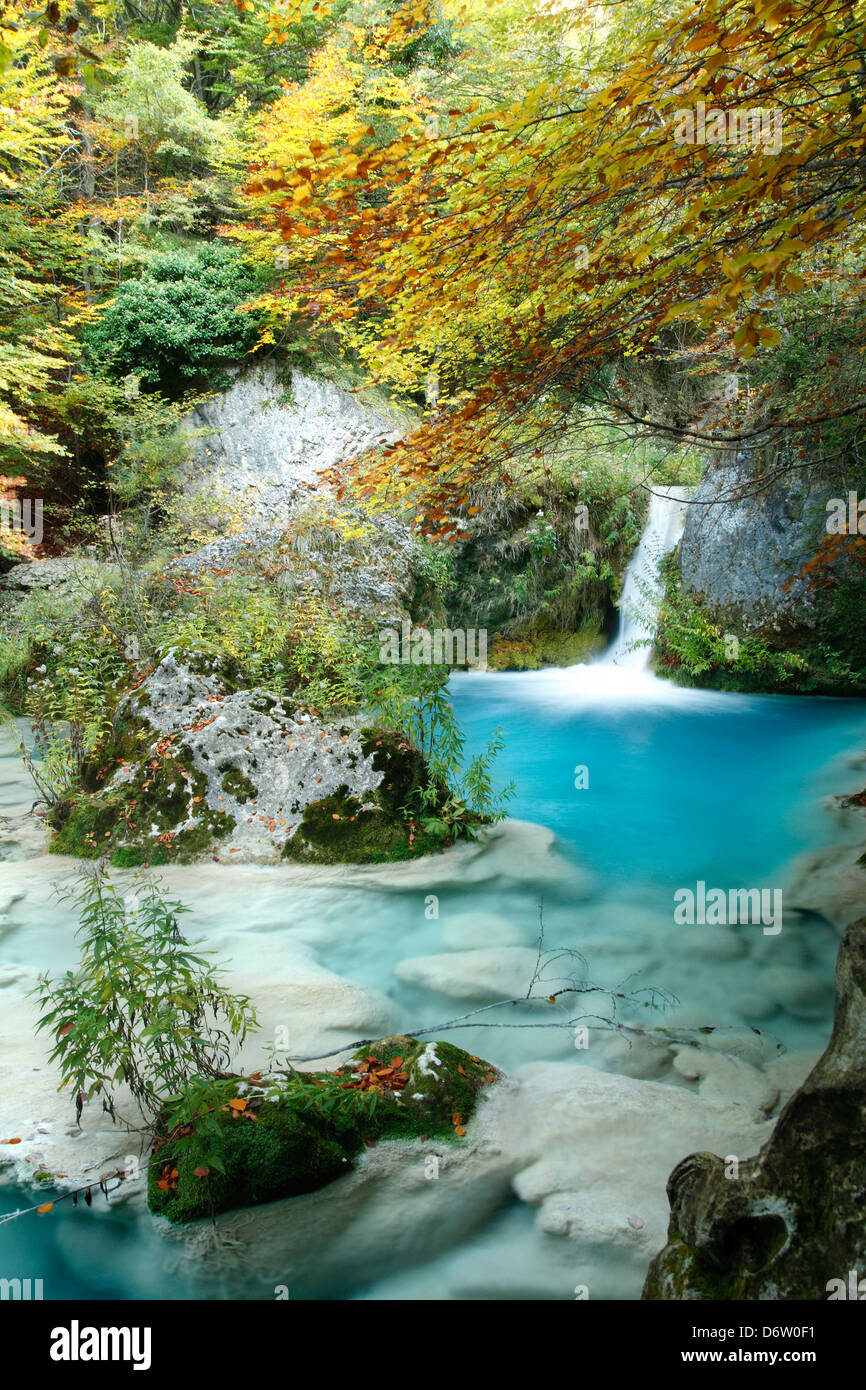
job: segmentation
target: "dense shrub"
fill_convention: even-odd
[[[139,279],[127,281],[96,324],[86,332],[88,348],[96,366],[116,377],[136,373],[143,383],[171,391],[186,379],[205,374],[221,361],[235,359],[251,347],[256,335],[255,316],[237,307],[251,297],[256,287],[252,273],[236,253],[216,243],[160,255]]]

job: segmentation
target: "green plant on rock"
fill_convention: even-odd
[[[791,633],[787,640],[800,642],[796,650],[783,645],[786,637],[773,631],[726,631],[721,617],[684,589],[676,555],[672,553],[662,564],[665,591],[660,610],[656,648],[658,672],[680,682],[731,690],[859,694],[866,684],[866,673],[827,640],[806,641],[801,634]],[[830,624],[822,624],[821,630],[835,636]]]
[[[82,874],[70,892],[79,909],[81,952],[78,966],[59,978],[41,977],[35,990],[40,1010],[39,1030],[48,1029],[55,1039],[50,1058],[59,1065],[62,1085],[70,1085],[76,1098],[76,1114],[79,1119],[84,1101],[99,1095],[113,1116],[115,1112],[115,1087],[126,1086],[149,1124],[194,1081],[208,1086],[226,1071],[234,1050],[256,1024],[255,1012],[247,998],[227,991],[206,955],[188,944],[178,928],[178,917],[186,910],[181,903],[167,900],[152,881],[137,879],[135,890],[122,897],[101,868]]]
[[[514,793],[512,784],[497,792],[493,787],[492,767],[504,744],[499,730],[495,731],[485,750],[464,763],[465,740],[447,694],[448,671],[438,666],[390,666],[385,677],[377,676],[370,686],[369,697],[380,723],[401,733],[411,746],[419,751],[426,761],[429,774],[425,787],[419,791],[420,806],[416,809],[428,834],[449,844],[454,838],[473,838],[482,824],[504,818],[504,804]],[[406,813],[411,814],[415,808],[407,804]]]
[[[336,1071],[303,1072],[280,1060],[272,1048],[267,1072],[221,1079],[212,1090],[188,1088],[186,1096],[166,1110],[149,1169],[148,1203],[152,1211],[177,1223],[193,1220],[241,1205],[256,1204],[315,1190],[344,1175],[365,1144],[379,1140],[429,1138],[459,1142],[484,1088],[498,1078],[493,1066],[447,1042],[423,1043],[410,1036],[394,1036],[365,1046]]]
[[[236,253],[222,244],[201,244],[191,251],[168,252],[155,259],[140,278],[125,282],[99,319],[85,334],[90,354],[98,370],[115,377],[135,373],[146,384],[176,391],[181,383],[211,371],[217,363],[240,358],[253,344],[257,332],[254,316],[238,307],[253,296],[255,279]]]

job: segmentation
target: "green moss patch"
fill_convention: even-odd
[[[548,666],[564,667],[588,661],[605,647],[605,639],[597,626],[591,625],[574,632],[547,632],[524,638],[495,637],[488,652],[488,669],[498,671],[536,670]]]
[[[256,796],[256,788],[252,780],[236,768],[230,768],[223,777],[221,784],[223,791],[232,796],[241,803],[251,800]]]
[[[349,1064],[335,1072],[277,1074],[253,1086],[243,1078],[229,1078],[218,1085],[223,1104],[216,1112],[217,1139],[209,1138],[210,1162],[202,1162],[202,1136],[195,1132],[158,1140],[148,1172],[148,1204],[151,1211],[174,1222],[186,1222],[240,1206],[254,1205],[318,1189],[345,1174],[364,1145],[390,1139],[434,1138],[460,1143],[482,1090],[500,1074],[488,1063],[446,1042],[424,1043],[407,1036],[393,1036],[358,1051]]]
[[[89,859],[107,854],[115,867],[133,867],[145,863],[194,862],[215,842],[227,837],[235,828],[235,819],[227,813],[212,810],[205,801],[206,778],[193,767],[191,751],[186,746],[173,744],[162,751],[129,762],[130,780],[120,785],[72,795],[53,809],[48,821],[57,832],[50,846],[50,851]],[[105,751],[106,761],[111,762],[111,749]]]
[[[378,788],[364,795],[363,803],[351,793],[345,784],[334,793],[307,806],[297,830],[284,846],[283,857],[292,861],[319,863],[359,863],[399,861],[438,851],[443,843],[419,829],[421,814],[435,814],[435,807],[424,810],[421,793],[429,781],[425,758],[394,733],[367,727],[362,732],[362,751],[366,758],[372,756],[373,768],[383,776]],[[444,785],[440,790],[442,802],[448,797]]]

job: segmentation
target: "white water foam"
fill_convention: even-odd
[[[651,643],[655,633],[662,588],[660,573],[661,561],[677,544],[683,533],[689,490],[680,488],[659,488],[651,493],[649,516],[643,534],[626,572],[620,602],[620,628],[616,641],[600,659],[601,666],[616,666],[634,671],[644,670],[650,661]]]

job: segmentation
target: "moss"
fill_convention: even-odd
[[[409,828],[403,821],[393,819],[379,809],[363,809],[359,800],[349,795],[348,786],[344,784],[335,793],[308,806],[294,836],[287,840],[282,857],[291,860],[324,863],[350,862],[354,863],[373,862],[389,858],[404,845],[408,850]]]
[[[342,1078],[354,1072],[294,1073],[282,1099],[275,1103],[259,1096],[250,1097],[246,1111],[235,1118],[229,1109],[218,1111],[218,1166],[211,1161],[205,1176],[194,1176],[201,1163],[202,1145],[195,1134],[161,1144],[148,1170],[148,1204],[152,1211],[174,1222],[186,1222],[239,1206],[254,1205],[318,1189],[347,1172],[366,1141],[435,1137],[459,1143],[483,1087],[498,1077],[494,1067],[447,1043],[426,1044],[406,1036],[393,1036],[360,1050],[352,1060],[359,1065],[375,1057],[377,1067],[390,1067],[398,1057],[407,1079],[398,1095],[373,1079],[377,1091],[363,1090]],[[158,1187],[163,1171],[178,1173],[170,1190]],[[227,1098],[237,1085],[235,1080],[224,1085]]]
[[[140,867],[144,865],[155,866],[166,865],[169,861],[169,856],[165,848],[161,846],[147,852],[132,846],[124,846],[114,850],[110,856],[109,861],[112,867],[123,869]]]
[[[395,1056],[402,1057],[402,1068],[407,1075],[402,1104],[390,1109],[386,1107],[377,1122],[380,1134],[398,1137],[426,1136],[453,1139],[456,1133],[455,1116],[459,1116],[462,1128],[475,1110],[480,1092],[498,1074],[488,1061],[478,1059],[452,1044],[440,1041],[425,1044],[407,1035],[396,1035],[358,1050],[354,1055],[353,1061],[361,1062],[372,1055],[387,1067]]]
[[[257,790],[253,782],[237,768],[230,768],[223,777],[221,784],[223,791],[232,796],[239,802],[243,803],[254,798]]]
[[[387,814],[403,818],[408,808],[410,816],[421,813],[422,805],[420,796],[429,779],[427,764],[421,753],[411,747],[397,734],[374,728],[361,729],[361,746],[365,757],[372,757],[373,768],[382,775],[382,780],[373,797]],[[441,792],[443,797],[448,794],[443,786]]]
[[[425,759],[397,734],[367,727],[360,732],[363,755],[372,758],[373,767],[382,777],[380,785],[364,797],[364,802],[351,795],[347,784],[343,784],[336,792],[307,806],[297,830],[284,846],[283,857],[288,860],[317,863],[360,863],[401,861],[441,850],[442,842],[418,829],[421,814],[434,815],[435,805],[425,811],[420,794],[428,784],[429,776]],[[443,802],[448,794],[442,785],[439,789]]]
[[[187,1222],[221,1210],[268,1201],[313,1190],[338,1177],[347,1168],[350,1149],[326,1134],[320,1120],[298,1114],[287,1105],[267,1104],[256,1112],[256,1119],[224,1119],[218,1144],[222,1173],[212,1166],[205,1179],[194,1176],[198,1161],[186,1156],[184,1141],[180,1141],[172,1154],[165,1150],[166,1161],[177,1167],[177,1182],[173,1191],[162,1191],[158,1186],[162,1164],[150,1164],[148,1200],[151,1211],[174,1222]]]
[[[53,809],[48,821],[57,832],[50,851],[85,858],[108,854],[115,867],[130,867],[142,863],[194,862],[216,841],[230,835],[237,822],[230,814],[210,809],[205,800],[207,779],[193,767],[191,749],[180,743],[158,755],[152,750],[128,765],[131,776],[124,784],[72,795]],[[104,750],[105,759],[111,766],[113,749]]]
[[[488,653],[488,669],[498,671],[536,670],[546,666],[568,666],[586,661],[603,649],[606,640],[597,626],[591,625],[574,632],[542,632],[533,637],[519,638],[495,637]]]

